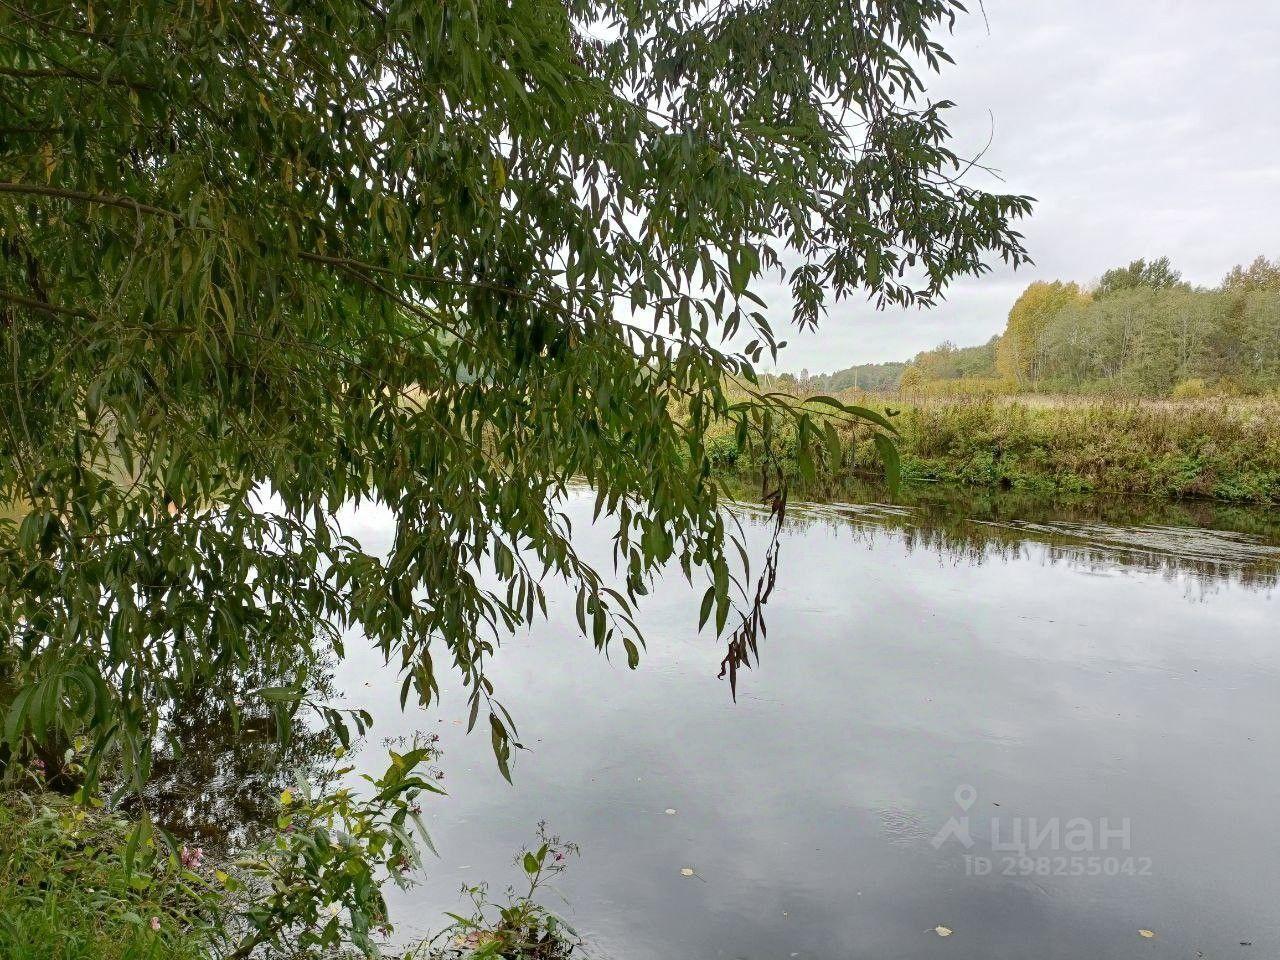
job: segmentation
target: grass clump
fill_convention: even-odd
[[[213,897],[200,880],[167,858],[156,858],[148,865],[128,864],[127,824],[115,818],[81,808],[54,794],[12,794],[0,795],[0,956],[8,960],[203,960],[211,956],[208,925]]]

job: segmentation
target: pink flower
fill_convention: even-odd
[[[198,847],[190,850],[185,844],[182,848],[180,859],[183,867],[190,870],[198,870],[201,865],[204,856],[202,848]]]
[[[161,927],[160,919],[156,916],[153,916],[150,921],[150,926],[153,931],[159,931]]]

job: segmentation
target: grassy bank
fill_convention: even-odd
[[[1237,503],[1280,504],[1280,400],[1273,398],[1198,400],[1129,400],[1039,396],[927,398],[845,392],[840,399],[894,412],[904,478],[1039,492],[1116,493],[1174,498],[1207,498]],[[876,474],[882,470],[867,428],[838,426],[847,444],[841,462],[822,467],[831,479],[843,474]],[[714,428],[710,438],[716,468],[727,472],[757,468],[764,451],[750,448],[739,450],[730,428]],[[791,463],[794,438],[784,432],[775,438],[773,451],[784,465]]]
[[[344,937],[335,942],[323,929],[337,923],[336,905],[319,902],[293,912],[285,939],[257,942],[241,936],[270,890],[295,885],[304,898],[311,892],[290,869],[274,873],[269,884],[246,885],[243,856],[212,862],[200,850],[134,841],[130,822],[99,810],[77,805],[63,795],[39,790],[0,792],[0,957],[4,960],[401,960],[462,960],[503,957],[524,960],[567,960],[581,944],[573,930],[535,900],[541,888],[561,873],[577,848],[540,828],[536,843],[516,858],[523,875],[504,897],[491,900],[485,883],[465,889],[472,908],[468,915],[450,915],[452,922],[428,941],[398,942],[391,927],[380,923],[376,938],[359,946]],[[321,857],[342,837],[314,824],[288,833],[302,842],[311,857]]]
[[[214,904],[200,880],[184,876],[180,865],[162,861],[126,869],[126,827],[120,820],[76,808],[64,798],[49,794],[0,796],[0,956],[10,960],[202,960],[212,954],[204,925]]]

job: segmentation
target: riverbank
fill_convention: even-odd
[[[837,398],[888,412],[897,428],[903,479],[1050,493],[1141,495],[1173,499],[1194,498],[1263,505],[1280,503],[1280,400],[1269,398],[1194,400],[1128,400],[1028,395],[980,398],[929,398],[892,394],[866,394],[849,391]],[[867,426],[839,424],[837,428],[847,445],[839,462],[821,467],[827,481],[850,475],[883,475],[883,468]],[[738,449],[730,426],[716,426],[709,435],[714,467],[728,474],[758,468],[765,452],[757,448]],[[771,452],[786,469],[794,467],[794,437],[780,430]],[[814,403],[815,416],[828,408]]]
[[[9,960],[161,960],[206,960],[211,954],[210,917],[215,915],[220,896],[212,886],[168,858],[144,858],[128,844],[128,827],[123,821],[78,807],[56,794],[0,794],[0,955]]]
[[[467,888],[471,914],[442,914],[439,934],[409,943],[396,939],[392,925],[378,917],[363,938],[336,934],[340,907],[299,877],[281,842],[213,859],[203,851],[91,805],[87,807],[39,787],[0,792],[0,957],[4,960],[265,960],[355,960],[393,956],[407,960],[458,960],[473,956],[517,956],[540,960],[565,960],[580,944],[572,929],[533,899],[541,887],[558,876],[577,847],[539,830],[537,846],[525,849],[517,861],[523,871],[521,892],[490,900],[485,883]],[[333,840],[347,835],[313,819],[307,829],[284,831],[304,846],[309,857],[332,862]],[[284,887],[297,890],[290,910],[266,914],[260,892]],[[255,938],[251,930],[265,924],[274,934]]]

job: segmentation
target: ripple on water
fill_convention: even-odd
[[[1141,526],[1125,527],[1095,524],[1044,521],[1040,522],[971,520],[970,522],[1008,529],[1029,535],[1042,534],[1065,545],[1073,541],[1086,548],[1145,553],[1149,555],[1237,566],[1280,564],[1280,547],[1261,537],[1238,532],[1188,527],[1160,526]]]

